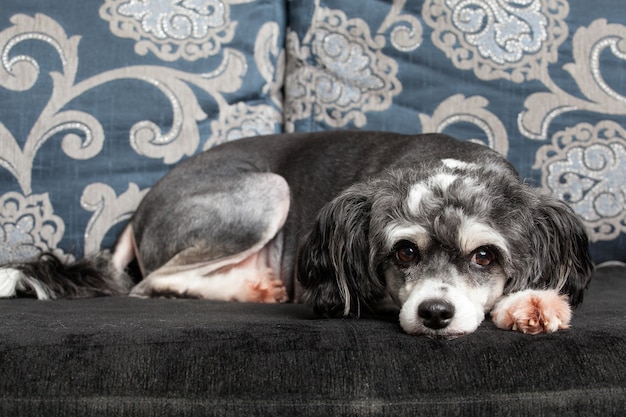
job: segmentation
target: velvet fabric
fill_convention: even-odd
[[[533,336],[498,329],[488,320],[473,334],[451,341],[435,340],[403,334],[394,315],[372,318],[327,320],[316,318],[306,306],[290,304],[274,305],[230,303],[172,299],[138,299],[125,297],[41,302],[28,299],[0,301],[0,415],[39,416],[131,415],[136,416],[215,416],[290,415],[313,416],[376,416],[381,415],[462,416],[619,416],[626,406],[626,266],[600,267],[581,306],[575,312],[571,329],[552,334]]]

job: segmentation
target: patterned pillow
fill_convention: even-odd
[[[542,1],[429,0],[415,1],[292,0],[288,18],[290,26],[287,36],[288,65],[285,86],[285,127],[291,131],[315,131],[336,128],[359,128],[410,133],[435,131],[486,144],[507,156],[526,180],[567,201],[583,219],[590,233],[594,257],[597,262],[612,260],[626,261],[626,128],[626,3],[602,0],[592,2]]]
[[[3,0],[0,24],[0,262],[30,257],[46,249],[72,257],[110,246],[146,190],[173,164],[216,143],[246,136],[282,131],[282,84],[284,60],[285,6],[283,0],[206,0],[196,1],[118,0],[84,1]]]
[[[9,0],[3,2],[0,33],[0,261],[29,257],[45,249],[76,257],[112,245],[115,237],[145,191],[174,163],[224,140],[281,131],[284,110],[287,131],[359,128],[410,133],[440,131],[488,145],[508,156],[527,180],[569,202],[589,227],[595,261],[626,260],[626,129],[626,80],[623,75],[626,56],[626,5],[602,0],[598,3],[529,0],[524,2],[447,1],[290,0],[288,11],[284,0],[127,0],[75,1]],[[281,99],[283,76],[285,80],[285,104]],[[285,41],[288,66],[283,67]]]

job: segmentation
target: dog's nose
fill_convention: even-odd
[[[444,300],[438,299],[430,299],[422,302],[418,308],[418,315],[423,324],[427,327],[435,330],[447,327],[452,320],[455,312],[454,306],[450,303]]]

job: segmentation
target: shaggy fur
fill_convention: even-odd
[[[162,295],[225,300],[273,302],[306,300],[320,316],[357,316],[389,299],[398,306],[401,327],[408,333],[451,339],[474,331],[492,309],[494,321],[500,327],[533,333],[567,328],[571,306],[580,303],[593,269],[584,227],[566,204],[521,182],[512,166],[495,152],[483,146],[438,135],[409,136],[372,132],[329,132],[315,134],[281,135],[230,142],[190,159],[173,169],[146,195],[119,241],[112,258],[103,254],[65,266],[47,254],[36,262],[9,265],[0,271],[0,295],[11,296],[25,292],[44,298],[125,294],[143,297]],[[136,257],[143,279],[133,287],[122,271]]]

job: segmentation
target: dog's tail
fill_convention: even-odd
[[[6,298],[23,296],[28,297],[35,297],[40,300],[64,298],[86,298],[127,294],[132,287],[133,281],[129,275],[114,266],[110,252],[104,251],[95,255],[84,258],[74,262],[65,262],[53,254],[45,252],[32,262],[12,263],[0,267],[0,298]]]

